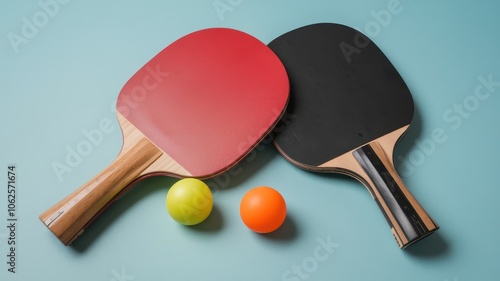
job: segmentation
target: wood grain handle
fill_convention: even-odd
[[[106,168],[92,179],[58,203],[41,214],[39,218],[59,239],[64,245],[69,245],[82,233],[84,229],[100,212],[112,199],[143,171],[161,156],[162,152],[146,138],[144,137],[136,140],[120,153],[116,159]]]
[[[371,181],[367,184],[390,226],[393,234],[400,247],[404,248],[421,239],[431,234],[439,228],[437,225],[412,195],[395,170],[392,159],[390,159],[381,147],[376,142],[368,144],[353,151],[353,156],[369,177]]]

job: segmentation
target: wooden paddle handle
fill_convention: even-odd
[[[66,245],[70,245],[83,231],[86,226],[95,218],[106,205],[110,201],[145,169],[159,157],[162,153],[157,147],[144,137],[136,140],[119,154],[117,158],[106,168],[99,174],[55,205],[40,215],[41,221],[58,237],[60,241]]]
[[[353,156],[369,177],[371,182],[367,183],[375,200],[385,216],[391,228],[393,234],[400,248],[404,248],[417,241],[431,234],[439,228],[437,225],[412,195],[403,182],[395,170],[392,159],[388,157],[380,145],[375,142],[359,148],[353,152]]]

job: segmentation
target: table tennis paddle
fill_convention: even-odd
[[[133,182],[155,175],[180,177],[210,178],[222,173],[232,167],[255,147],[275,125],[283,113],[289,98],[289,83],[285,69],[277,57],[266,45],[246,33],[226,28],[212,28],[191,33],[175,41],[160,52],[129,79],[122,89],[117,100],[117,117],[123,133],[123,146],[117,158],[99,174],[51,208],[40,215],[40,219],[65,245],[69,245],[117,195]]]
[[[368,38],[354,29],[338,24],[323,23],[306,26],[289,32],[275,39],[268,45],[278,56],[285,66],[290,82],[290,102],[286,111],[292,118],[288,118],[286,124],[279,125],[280,130],[276,132],[274,142],[280,153],[293,164],[310,171],[340,173],[354,177],[366,186],[384,214],[400,247],[403,248],[434,232],[438,227],[409,191],[397,173],[393,161],[393,153],[395,145],[408,128],[412,120],[414,109],[413,101],[409,90],[400,75],[380,49]]]

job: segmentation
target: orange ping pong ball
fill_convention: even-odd
[[[178,222],[185,225],[192,225],[199,224],[207,218],[211,212],[213,205],[213,196],[208,186],[203,181],[192,178],[186,178],[176,182],[169,190],[166,197],[166,207],[171,217]]]
[[[286,217],[286,204],[284,199],[279,192],[272,188],[264,186],[259,186],[248,191],[241,200],[240,207],[240,215],[242,220],[246,226],[255,232],[260,233],[269,233],[274,231],[282,225]]]

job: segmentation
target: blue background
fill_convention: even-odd
[[[0,7],[0,159],[0,212],[0,280],[381,280],[498,280],[500,274],[499,215],[500,177],[498,159],[500,155],[500,85],[490,87],[489,96],[481,100],[473,97],[481,78],[500,81],[499,1],[413,1],[409,0],[321,1],[278,0],[272,1],[221,0],[175,1],[74,1],[61,2],[48,16],[38,1],[2,1]],[[354,180],[343,176],[308,173],[288,164],[271,145],[261,146],[236,167],[237,175],[225,174],[208,182],[214,192],[215,208],[208,220],[195,227],[180,226],[169,217],[164,205],[167,188],[177,180],[168,178],[153,178],[142,182],[112,206],[70,247],[63,246],[38,219],[39,214],[89,179],[110,163],[120,150],[122,139],[114,111],[115,99],[128,78],[154,55],[174,40],[195,30],[219,26],[240,29],[267,43],[283,33],[304,25],[318,22],[335,22],[353,26],[366,33],[388,56],[407,83],[414,97],[416,109],[413,125],[395,152],[396,165],[415,196],[441,227],[437,233],[402,251],[398,248],[381,213],[365,188]],[[288,218],[283,227],[271,235],[258,235],[248,230],[239,219],[239,202],[246,191],[257,185],[270,185],[282,193],[288,203]],[[10,163],[17,165],[17,262],[15,275],[7,271],[7,167]],[[72,171],[58,176],[52,166],[55,161],[64,165],[68,147],[74,149],[87,138],[82,132],[98,129],[102,120],[111,120],[113,126]],[[20,44],[12,44],[12,34],[23,36],[23,17],[41,26]],[[314,258],[314,251],[321,246],[320,239],[336,244],[324,261]],[[380,16],[393,4],[398,10],[382,20]],[[434,130],[444,132],[440,142],[431,143]],[[225,4],[226,10],[217,12],[214,4]],[[461,104],[465,108],[462,115],[454,110]],[[301,267],[302,275],[293,272]]]

